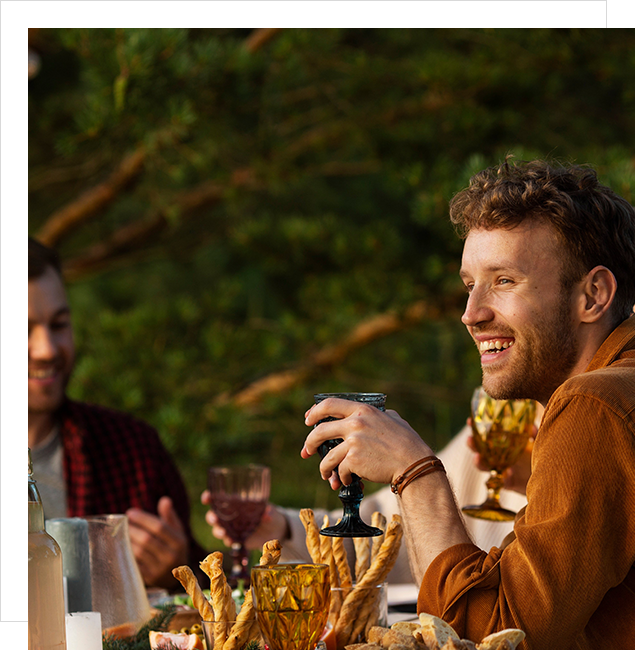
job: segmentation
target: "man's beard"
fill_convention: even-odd
[[[523,331],[521,336],[515,336],[513,350],[516,356],[513,367],[500,372],[496,368],[483,367],[483,387],[490,396],[496,399],[520,399],[531,398],[545,403],[556,389],[567,379],[578,358],[578,345],[574,332],[570,311],[568,296],[562,295],[558,302],[559,308],[551,319],[543,318]]]

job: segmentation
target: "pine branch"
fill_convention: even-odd
[[[313,355],[308,362],[304,362],[293,368],[273,373],[255,381],[245,388],[233,394],[224,392],[212,402],[212,407],[230,404],[241,407],[254,407],[268,395],[281,393],[302,384],[311,377],[326,369],[340,364],[355,351],[379,339],[427,320],[435,320],[461,305],[464,297],[462,293],[452,296],[443,303],[439,302],[432,305],[423,300],[415,302],[400,314],[392,311],[374,316],[361,322],[340,343],[326,346]]]
[[[115,258],[138,248],[141,244],[145,244],[154,236],[159,234],[169,225],[168,212],[176,212],[181,218],[185,218],[200,208],[213,206],[222,200],[228,188],[211,181],[206,181],[180,196],[165,210],[155,211],[141,220],[123,226],[116,231],[106,240],[97,243],[87,249],[85,253],[70,260],[64,264],[64,275],[67,281],[74,281],[88,273],[101,269]],[[241,186],[253,182],[253,175],[241,169],[241,173],[236,173],[232,179],[231,187]]]
[[[40,230],[37,237],[41,242],[54,248],[62,238],[77,228],[93,216],[104,210],[118,195],[125,188],[139,175],[142,170],[146,155],[144,147],[140,147],[124,158],[117,169],[112,173],[108,179],[96,186],[86,191],[75,200],[53,213]]]
[[[55,212],[49,217],[36,236],[44,244],[55,248],[61,239],[103,210],[116,199],[119,193],[128,186],[141,172],[147,155],[144,146],[139,146],[135,151],[124,158],[118,167],[107,180],[88,190],[73,201]],[[256,29],[243,44],[249,53],[254,53],[276,36],[280,28]],[[150,233],[162,227],[163,220],[159,217],[128,233],[121,233],[114,239],[139,239],[145,232]],[[103,256],[106,252],[98,246],[91,256]]]
[[[103,636],[103,650],[150,650],[149,633],[151,630],[162,631],[166,631],[171,620],[176,612],[176,607],[171,604],[161,605],[156,607],[157,613],[139,629],[137,633],[129,637],[119,637],[105,633]]]
[[[276,36],[281,30],[281,28],[263,28],[254,30],[246,40],[245,39],[244,46],[249,53],[253,53],[262,47]]]

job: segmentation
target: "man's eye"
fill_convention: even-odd
[[[51,324],[51,329],[56,330],[62,330],[68,327],[70,322],[66,321],[56,321]]]
[[[464,286],[468,294],[472,292],[474,285],[472,284],[468,284]]]

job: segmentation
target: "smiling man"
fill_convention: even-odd
[[[42,275],[29,281],[29,356],[28,379],[29,441],[35,446],[45,438],[52,428],[52,415],[62,403],[75,359],[75,350],[69,309],[63,285],[59,276],[52,266],[47,266]]]
[[[513,532],[500,547],[486,552],[471,544],[445,474],[428,446],[394,410],[385,413],[341,400],[326,400],[308,410],[304,421],[311,427],[328,415],[341,419],[318,425],[308,436],[301,453],[304,458],[314,454],[322,440],[344,438],[320,463],[321,475],[337,488],[336,465],[343,483],[349,483],[351,471],[371,481],[391,483],[398,494],[412,568],[421,583],[418,609],[445,618],[462,637],[478,640],[503,628],[522,628],[527,635],[520,648],[593,650],[618,648],[635,636],[635,322],[635,212],[630,204],[597,181],[596,172],[584,167],[551,165],[541,161],[513,164],[505,163],[477,174],[451,202],[450,217],[465,239],[461,276],[469,294],[463,320],[480,353],[484,388],[495,398],[537,398],[546,408],[532,455],[532,474],[527,486],[528,506],[517,516]],[[404,487],[403,472],[413,479]]]
[[[572,374],[577,374],[586,368],[596,348],[596,340],[585,354],[581,354],[580,344],[574,335],[568,295],[563,294],[562,284],[554,280],[560,276],[561,254],[557,237],[547,223],[522,223],[510,230],[474,230],[469,233],[465,243],[461,275],[469,294],[468,304],[462,319],[477,345],[481,358],[484,389],[492,396],[503,400],[532,394],[534,399],[545,403],[556,388]],[[602,274],[607,270],[599,270],[593,280],[603,281]],[[605,337],[607,330],[597,332]]]
[[[174,566],[185,563],[196,566],[206,553],[193,538],[189,523],[189,502],[181,477],[154,429],[145,423],[113,410],[68,399],[65,391],[73,370],[75,354],[70,310],[62,278],[59,260],[55,252],[30,237],[29,246],[28,318],[28,440],[46,518],[127,513],[132,547],[145,583],[149,586],[178,587],[170,571]]]

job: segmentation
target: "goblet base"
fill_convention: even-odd
[[[323,528],[319,531],[321,535],[333,537],[376,537],[385,533],[380,529],[366,524],[360,519],[354,520],[351,518],[343,517],[341,521],[334,526]]]
[[[462,508],[462,512],[470,517],[492,521],[505,522],[514,520],[517,513],[503,508],[493,503],[486,502],[480,505],[466,506]]]

